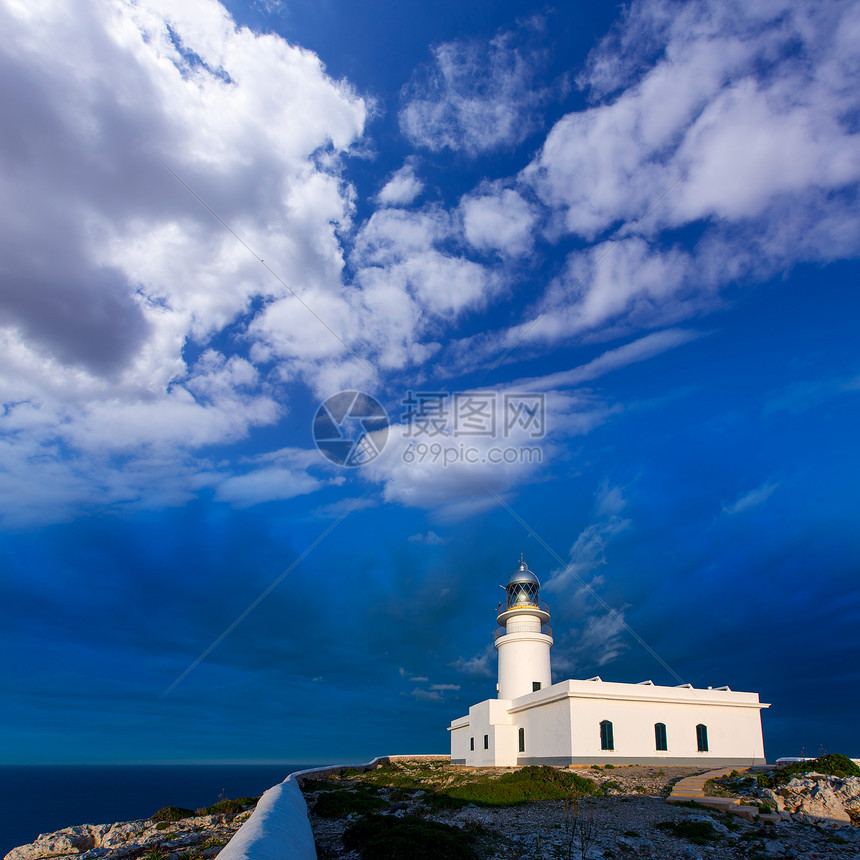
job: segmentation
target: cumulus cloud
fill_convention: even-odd
[[[536,217],[532,208],[514,189],[502,189],[496,193],[465,197],[460,204],[463,220],[465,237],[472,246],[481,251],[496,251],[508,256],[521,256],[530,251],[534,240],[533,225]]]
[[[541,52],[529,44],[529,35],[541,29],[544,23],[534,18],[516,32],[500,33],[488,43],[459,41],[443,43],[433,48],[433,60],[403,91],[404,105],[399,116],[401,130],[416,145],[434,151],[447,149],[472,156],[520,143],[538,124],[537,108],[548,99],[548,90],[537,83],[536,72],[546,62]]]
[[[316,56],[273,35],[260,35],[237,26],[223,7],[212,0],[188,6],[153,1],[146,3],[13,4],[0,10],[4,39],[0,72],[16,85],[4,88],[0,154],[6,166],[0,184],[0,324],[4,329],[0,381],[4,400],[18,405],[2,416],[9,459],[1,480],[15,487],[14,468],[38,460],[56,471],[49,509],[64,496],[86,503],[85,482],[123,484],[127,475],[146,472],[125,464],[125,477],[111,476],[111,464],[93,455],[106,447],[134,459],[172,445],[184,452],[197,446],[241,439],[251,427],[273,423],[285,413],[250,361],[204,348],[211,337],[237,322],[256,298],[278,305],[287,290],[254,258],[258,253],[279,276],[324,305],[327,294],[339,288],[343,261],[336,230],[351,218],[350,192],[341,179],[336,158],[362,137],[367,105],[347,84],[330,79]],[[292,313],[271,313],[261,329],[286,352],[299,341],[294,316],[305,314],[305,336],[316,321],[293,301]],[[233,229],[252,252],[214,218],[195,194]],[[328,334],[330,355],[342,356],[344,346]],[[59,444],[87,454],[76,462]],[[339,325],[336,307],[322,308]]]
[[[410,161],[392,175],[377,195],[378,202],[385,206],[400,206],[412,203],[424,188],[424,184],[417,176],[413,165]]]

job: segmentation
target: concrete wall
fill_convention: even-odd
[[[569,702],[566,698],[545,704],[541,707],[528,710],[516,715],[517,726],[524,729],[525,752],[519,752],[519,739],[517,731],[517,764],[532,763],[533,759],[546,759],[570,754],[571,746],[571,716]],[[567,764],[560,760],[557,764]],[[534,698],[540,694],[533,694]]]
[[[289,778],[264,793],[251,817],[242,826],[217,856],[221,860],[316,860],[316,851],[305,802],[297,781]]]
[[[336,765],[292,773],[282,782],[264,793],[250,818],[240,828],[217,856],[217,860],[316,860],[317,856],[306,804],[299,785],[304,777],[321,778],[352,767],[364,771],[374,769],[384,762],[408,758],[414,760],[448,760],[448,756],[434,755],[381,756],[364,765]]]

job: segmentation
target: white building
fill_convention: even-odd
[[[652,763],[679,764],[751,765],[765,763],[760,712],[770,706],[759,702],[758,693],[735,692],[726,687],[697,689],[686,683],[676,687],[654,685],[650,680],[636,684],[605,682],[599,677],[551,683],[550,650],[553,644],[548,605],[539,600],[540,583],[522,559],[506,588],[506,603],[499,606],[495,646],[498,652],[498,696],[470,707],[469,714],[450,723],[452,764],[501,767],[534,764],[571,765],[612,762],[618,764]]]

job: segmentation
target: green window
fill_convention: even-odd
[[[608,719],[600,722],[601,750],[614,750],[613,724]]]

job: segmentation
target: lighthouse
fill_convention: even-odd
[[[547,603],[540,602],[540,582],[522,557],[505,585],[505,602],[498,605],[495,644],[498,654],[497,697],[473,704],[465,715],[450,722],[451,763],[477,767],[511,767],[528,765],[579,766],[601,763],[748,767],[765,762],[760,712],[770,705],[760,702],[758,693],[733,691],[727,686],[694,689],[688,682],[677,686],[661,686],[648,679],[636,683],[604,681],[598,676],[552,682],[550,656],[553,640]]]
[[[550,617],[547,604],[539,600],[540,584],[538,577],[529,569],[522,556],[517,568],[511,575],[505,588],[506,598],[504,604],[499,604],[497,618],[498,627],[495,636],[495,646],[498,652],[498,685],[497,690],[499,699],[513,699],[551,686],[550,650],[553,644],[552,632],[548,624]]]

